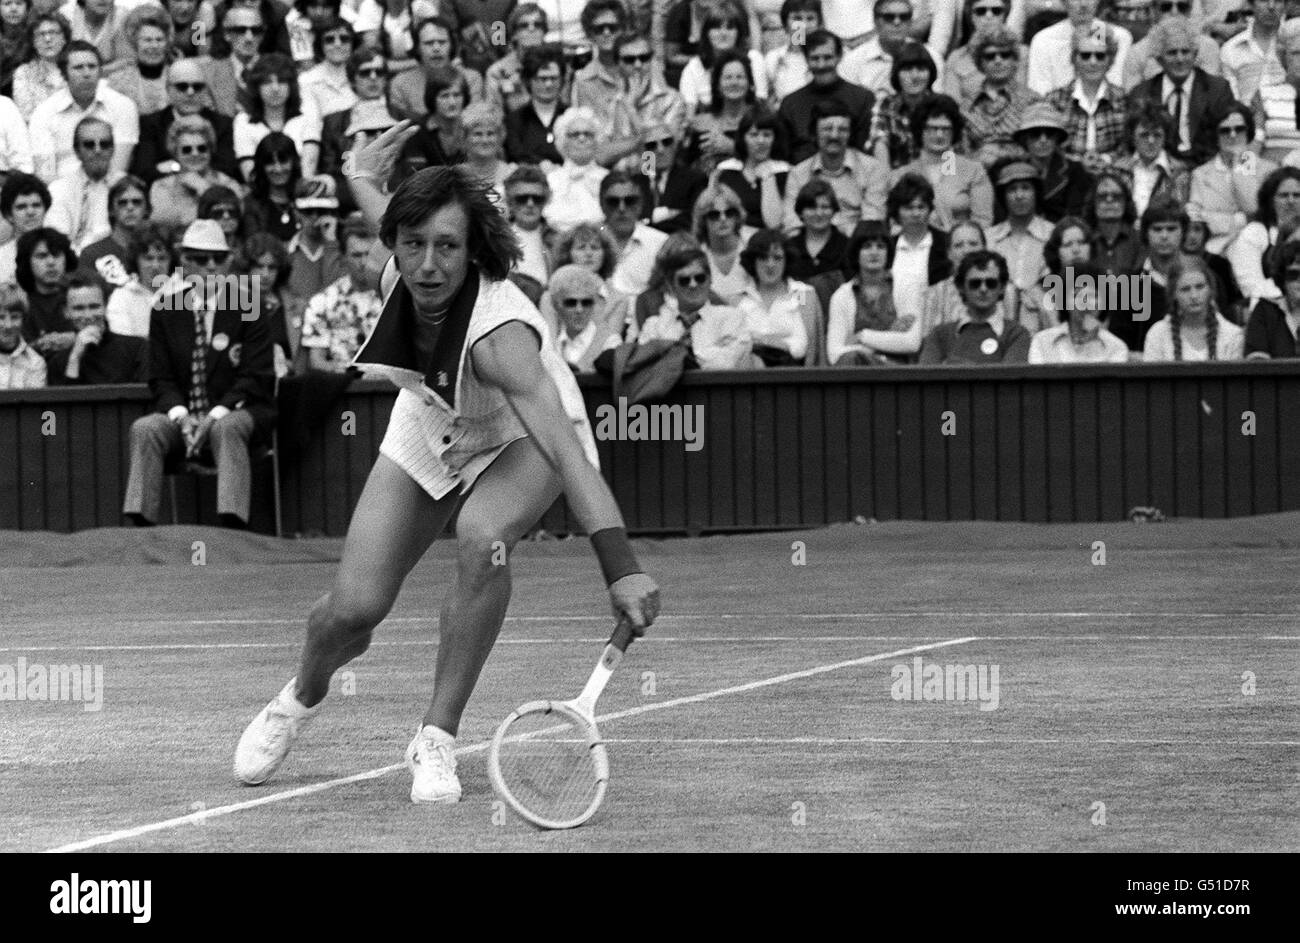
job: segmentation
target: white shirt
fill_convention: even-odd
[[[1172,335],[1172,323],[1167,315],[1150,327],[1145,339],[1143,353],[1143,362],[1169,362],[1175,360]],[[1244,355],[1244,329],[1225,319],[1222,315],[1217,315],[1216,360],[1240,360]],[[1205,361],[1209,360],[1204,334],[1194,335],[1185,329],[1181,336],[1182,361]]]
[[[1155,188],[1161,176],[1161,171],[1172,177],[1172,172],[1166,152],[1162,150],[1149,167],[1139,159],[1135,161],[1132,168],[1133,186],[1133,197],[1139,218],[1145,212]]]
[[[350,109],[357,103],[359,99],[343,71],[335,71],[330,64],[321,62],[300,75],[299,82],[303,112],[311,111],[318,120],[329,114]]]
[[[124,174],[111,171],[101,180],[91,181],[79,163],[72,172],[53,181],[49,186],[52,201],[44,224],[65,233],[72,242],[72,248],[79,254],[87,246],[109,235],[112,227],[108,215],[108,194],[111,187]]]
[[[702,370],[747,369],[753,367],[752,343],[745,316],[738,308],[707,304],[699,312],[699,317],[690,329],[692,351]],[[686,327],[680,318],[676,297],[669,295],[658,313],[647,318],[638,337],[638,344],[660,339],[674,341],[686,336]]]
[[[654,265],[655,256],[668,238],[667,234],[638,222],[635,229],[623,248],[611,279],[612,287],[620,293],[631,296],[638,295],[647,289]]]
[[[594,321],[589,321],[584,329],[571,338],[561,326],[557,336],[557,346],[565,361],[572,366],[577,366],[588,350],[597,333],[597,326]]]
[[[1029,89],[1043,96],[1074,81],[1075,74],[1071,52],[1074,27],[1068,18],[1036,33],[1030,44],[1027,75]],[[1123,87],[1124,67],[1128,50],[1132,44],[1132,35],[1126,28],[1112,25],[1118,48],[1115,59],[1105,78],[1116,87]],[[1100,29],[1106,25],[1102,20],[1096,19],[1093,26]]]
[[[899,317],[912,316],[919,320],[922,314],[924,294],[929,285],[929,258],[933,240],[932,235],[928,230],[919,243],[913,246],[901,235],[897,238],[894,261],[891,270],[893,278],[893,297],[895,309]]]
[[[724,273],[720,268],[713,252],[705,246],[705,253],[708,258],[712,275],[711,284],[712,291],[727,304],[732,305],[738,304],[740,297],[753,286],[754,282],[739,261],[739,252],[735,255],[731,269]],[[743,242],[740,248],[743,249]]]
[[[143,285],[139,280],[138,276],[133,274],[126,283],[118,287],[109,297],[105,314],[108,325],[113,334],[149,338],[150,319],[156,293],[151,287]]]
[[[752,343],[785,350],[797,361],[802,361],[806,355],[808,346],[808,332],[803,316],[803,300],[814,292],[811,287],[801,282],[786,280],[786,293],[777,299],[769,308],[764,305],[756,287],[747,289],[737,302],[737,306],[745,316]]]
[[[17,106],[11,98],[0,96],[0,171],[21,171],[29,174],[34,171],[33,157],[28,127]]]
[[[361,0],[353,27],[358,33],[377,32],[382,28],[387,37],[390,55],[396,59],[410,58],[413,54],[413,43],[410,34],[413,12],[419,21],[438,15],[437,4],[426,0],[413,0],[406,9],[395,15],[389,14],[382,0]]]
[[[892,94],[893,89],[890,83],[890,75],[892,67],[892,57],[883,50],[877,37],[873,36],[864,43],[844,55],[837,70],[839,75],[847,81],[864,87],[872,91],[878,98]]]
[[[812,80],[812,75],[802,51],[787,45],[770,51],[765,56],[765,70],[769,86],[775,99],[779,102],[792,92],[809,84]]]
[[[43,357],[38,353],[24,340],[20,338],[17,347],[9,353],[0,352],[0,390],[43,388],[47,382],[47,366]]]
[[[1072,97],[1079,105],[1086,115],[1085,132],[1085,151],[1095,151],[1097,134],[1096,121],[1096,114],[1102,100],[1107,97],[1107,85],[1103,84],[1099,86],[1096,98],[1089,99],[1080,80],[1075,80]],[[1123,103],[1117,103],[1121,108]]]
[[[1285,81],[1285,71],[1278,56],[1277,36],[1272,37],[1266,46],[1261,46],[1253,35],[1254,18],[1249,18],[1246,29],[1225,41],[1220,50],[1223,77],[1229,82],[1234,98],[1241,102],[1250,103],[1261,86],[1277,84]]]
[[[608,170],[593,162],[582,167],[566,161],[561,167],[549,173],[547,178],[552,194],[546,213],[548,221],[557,228],[568,229],[582,223],[598,224],[604,219],[599,200],[599,188],[601,180],[608,174]]]
[[[36,174],[48,184],[77,166],[78,160],[73,150],[73,138],[76,126],[83,117],[92,116],[103,118],[113,129],[115,148],[111,168],[124,173],[128,168],[132,153],[139,140],[139,120],[137,108],[129,98],[110,88],[102,78],[88,108],[82,109],[73,99],[70,91],[64,87],[37,106],[32,115],[29,127]]]
[[[271,131],[265,123],[254,123],[249,115],[242,110],[234,117],[232,136],[236,159],[253,159],[257,146]],[[293,140],[300,158],[307,143],[319,144],[321,129],[319,118],[314,115],[304,113],[289,119],[285,124],[283,133]]]
[[[524,230],[515,225],[511,225],[522,248],[523,256],[516,266],[516,271],[535,279],[544,287],[547,283],[549,276],[546,263],[545,247],[542,238],[542,231],[541,227],[531,231]]]
[[[1080,363],[1126,363],[1129,358],[1127,345],[1116,336],[1104,328],[1100,328],[1096,337],[1086,342],[1081,346],[1075,344],[1070,336],[1068,323],[1062,323],[1039,332],[1032,337],[1028,353],[1028,364]]]

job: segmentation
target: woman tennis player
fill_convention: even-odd
[[[333,587],[311,609],[299,672],[247,727],[236,749],[235,772],[240,781],[253,786],[269,780],[322,704],[335,671],[367,650],[374,629],[389,612],[408,573],[456,512],[457,574],[441,609],[433,697],[405,757],[413,775],[412,802],[456,802],[462,796],[453,749],[460,719],[504,620],[511,593],[510,568],[500,563],[500,544],[510,549],[563,492],[592,540],[616,612],[642,634],[659,612],[659,592],[631,552],[619,510],[598,470],[595,446],[579,390],[537,310],[506,276],[521,254],[508,222],[483,185],[463,167],[426,168],[404,181],[390,199],[379,188],[416,126],[404,121],[355,153],[351,179],[358,204],[392,254],[381,276],[384,310],[354,364],[401,387],[380,452],[354,513]]]

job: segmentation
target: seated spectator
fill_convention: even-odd
[[[849,146],[852,120],[844,107],[832,101],[818,103],[814,110],[814,120],[817,136],[818,152],[792,169],[788,180],[784,224],[787,230],[795,230],[802,224],[795,206],[795,198],[804,185],[815,177],[825,179],[835,191],[839,206],[833,224],[847,236],[862,219],[884,219],[889,174],[885,164]]]
[[[105,67],[105,74],[109,74],[127,66],[131,60],[131,50],[124,26],[133,5],[122,0],[71,0],[59,9],[71,26],[73,40],[85,42],[95,48]]]
[[[399,181],[424,167],[454,165],[465,159],[465,128],[462,120],[464,111],[470,102],[468,85],[461,72],[448,65],[431,71],[425,93],[427,112],[422,120],[420,130],[410,137],[403,149],[399,164],[399,170],[395,180]]]
[[[153,223],[144,222],[133,228],[122,253],[123,269],[131,272],[109,297],[105,314],[109,328],[115,335],[148,338],[153,307],[177,266],[171,239]]]
[[[298,183],[295,193],[295,211],[300,227],[298,232],[287,244],[290,260],[290,273],[287,285],[289,293],[304,303],[346,274],[336,236],[339,204],[331,185],[321,180],[310,181],[304,180]]]
[[[873,114],[870,141],[867,151],[885,166],[896,168],[909,164],[920,155],[921,143],[914,131],[916,113],[934,98],[933,86],[938,71],[928,52],[919,43],[905,43],[894,58],[888,80],[894,91],[880,99]]]
[[[581,28],[593,53],[591,61],[579,67],[572,77],[569,101],[572,105],[591,108],[605,127],[612,124],[614,104],[624,85],[617,46],[617,40],[628,32],[629,11],[621,0],[591,0],[581,9]],[[559,44],[548,44],[558,51],[564,48]]]
[[[547,283],[553,266],[552,253],[557,232],[545,221],[544,213],[552,197],[545,173],[535,166],[525,165],[514,170],[505,181],[505,204],[515,234],[523,253],[515,268],[519,273],[527,275],[543,286]]]
[[[995,73],[992,87],[1005,90],[1013,96],[1024,95],[1037,98],[1027,87],[1028,47],[1020,43],[1020,36],[1006,25],[1012,0],[973,0],[967,5],[973,32],[966,44],[948,54],[943,72],[943,92],[959,102],[970,102],[978,98],[982,90],[989,89],[990,72]],[[1004,155],[997,154],[985,163]],[[1015,130],[1013,122],[1007,130]]]
[[[169,105],[166,75],[167,55],[172,42],[172,20],[161,7],[149,2],[130,10],[122,27],[122,39],[131,53],[117,69],[105,68],[107,85],[131,100],[141,118],[161,111]]]
[[[15,282],[0,282],[0,390],[35,389],[45,387],[47,380],[47,365],[45,359],[23,337],[23,326],[27,317],[27,301],[25,292]]]
[[[668,238],[664,233],[640,222],[644,204],[643,190],[626,171],[614,170],[601,181],[600,198],[605,217],[603,230],[611,236],[616,246],[617,258],[611,285],[624,295],[635,296],[646,291],[652,278],[657,254]]]
[[[1167,296],[1167,315],[1149,328],[1144,341],[1143,358],[1145,362],[1227,360],[1241,359],[1244,354],[1244,330],[1220,315],[1214,300],[1213,275],[1202,259],[1184,259],[1170,274]]]
[[[206,106],[208,85],[202,67],[194,60],[180,60],[167,67],[166,86],[168,105],[156,113],[142,116],[140,122],[140,140],[132,160],[131,172],[149,184],[162,175],[179,171],[179,164],[165,152],[171,124],[179,117],[190,116],[205,119],[212,127],[217,141],[211,162],[214,168],[232,179],[239,174],[239,167],[234,155],[232,119]]]
[[[690,352],[700,368],[708,370],[749,369],[761,364],[752,354],[752,342],[744,314],[736,308],[713,303],[710,298],[711,273],[707,256],[692,236],[678,233],[669,239],[656,258],[656,286],[666,289],[660,309],[641,324],[637,340],[641,345],[654,340],[677,341],[688,335]]]
[[[179,172],[157,178],[151,187],[150,202],[154,208],[153,219],[157,224],[182,229],[198,217],[198,202],[207,190],[218,185],[241,195],[244,191],[244,186],[212,167],[212,160],[216,145],[215,130],[205,119],[196,115],[177,117],[167,131],[167,152],[179,165]]]
[[[1118,52],[1118,42],[1112,26],[1100,31],[1077,31],[1073,34],[1071,55],[1076,75],[1074,80],[1045,95],[1047,103],[1065,116],[1066,138],[1063,150],[1068,159],[1079,161],[1087,172],[1095,174],[1105,165],[1107,156],[1123,149],[1124,129],[1127,118],[1127,101],[1121,88],[1107,80],[1106,75]]]
[[[1182,205],[1171,199],[1154,201],[1142,216],[1139,231],[1144,251],[1136,273],[1141,279],[1142,290],[1128,310],[1122,308],[1112,311],[1108,327],[1134,351],[1142,351],[1145,337],[1157,317],[1165,310],[1172,272],[1186,263],[1181,250],[1189,220]],[[1211,276],[1211,287],[1216,290],[1215,280]]]
[[[951,98],[941,95],[928,98],[914,109],[912,133],[918,144],[917,158],[895,170],[891,176],[891,185],[909,174],[918,174],[928,181],[934,194],[931,224],[937,229],[948,231],[957,222],[972,219],[984,227],[993,223],[993,188],[985,169],[978,162],[957,154],[953,149],[962,136],[963,120],[959,107]]]
[[[382,310],[382,299],[367,272],[368,257],[376,241],[376,234],[360,219],[347,221],[341,228],[340,244],[346,274],[310,300],[305,310],[301,344],[308,352],[308,365],[315,370],[342,372],[346,370],[370,333]]]
[[[148,372],[148,344],[144,338],[126,335],[118,335],[111,331],[107,322],[103,287],[98,279],[74,274],[68,283],[66,304],[69,319],[76,334],[71,349],[53,354],[49,361],[49,381],[51,385],[96,385],[146,382]]]
[[[1085,260],[1070,265],[1068,275],[1049,291],[1045,310],[1059,311],[1061,323],[1044,329],[1033,335],[1028,352],[1028,363],[1033,364],[1086,363],[1126,363],[1129,358],[1129,347],[1103,326],[1107,313],[1102,306],[1102,285],[1107,277],[1097,265]]]
[[[322,119],[328,115],[351,109],[358,99],[352,88],[348,67],[352,57],[361,44],[352,26],[345,19],[328,19],[314,33],[313,44],[314,64],[303,73],[299,80],[303,111]]]
[[[781,228],[783,205],[790,165],[783,160],[773,158],[784,151],[778,142],[779,124],[776,114],[760,104],[746,112],[738,127],[735,157],[721,161],[717,166],[717,182],[730,188],[738,195],[745,210],[744,225],[753,228]]]
[[[872,15],[875,31],[859,44],[848,43],[852,48],[846,53],[839,67],[839,73],[849,81],[869,90],[878,97],[888,95],[895,62],[900,58],[915,52],[917,48],[929,55],[927,50],[911,38],[912,26],[921,18],[916,15],[917,8],[925,5],[908,0],[873,0]],[[931,59],[931,82],[938,72],[938,60]]]
[[[1262,157],[1276,162],[1293,164],[1300,160],[1300,122],[1297,117],[1298,100],[1297,91],[1300,86],[1300,20],[1292,19],[1282,24],[1277,39],[1277,55],[1285,69],[1285,74],[1281,81],[1274,83],[1262,83],[1251,104],[1254,113],[1255,125],[1262,135]]]
[[[108,235],[111,230],[108,201],[110,188],[125,174],[111,168],[114,151],[113,130],[102,118],[86,117],[79,122],[74,133],[74,151],[79,163],[50,184],[51,206],[46,218],[47,224],[69,236],[74,250],[79,252]]]
[[[386,130],[398,122],[389,111],[385,99],[388,71],[385,57],[366,46],[355,51],[350,57],[345,68],[355,100],[349,107],[324,115],[322,122],[320,159],[318,163],[318,173],[328,174],[334,177],[345,206],[350,205],[349,187],[344,186],[343,165],[347,154],[358,142],[357,134],[365,134],[359,143],[363,145],[370,139],[372,133]]]
[[[553,305],[553,311],[558,318],[556,341],[559,352],[574,371],[580,373],[593,373],[595,358],[604,351],[618,346],[621,341],[623,320],[609,315],[603,293],[603,282],[597,274],[582,266],[570,264],[556,269],[547,288],[547,294]]]
[[[426,90],[428,82],[439,70],[449,67],[455,70],[466,85],[469,100],[477,101],[483,99],[483,80],[480,74],[459,64],[456,59],[459,53],[458,42],[454,25],[442,15],[420,20],[413,30],[416,40],[413,51],[420,67],[404,70],[391,79],[389,91],[389,108],[396,117],[422,123],[430,111]]]
[[[37,13],[28,22],[28,39],[31,52],[30,58],[15,68],[13,76],[13,99],[25,123],[29,123],[37,106],[58,92],[66,89],[67,85],[58,61],[63,49],[72,38],[70,26],[63,16],[55,12]]]
[[[259,142],[254,158],[254,167],[243,206],[245,232],[267,231],[286,243],[294,238],[299,228],[299,218],[294,210],[293,199],[302,178],[301,166],[294,143],[285,135],[273,133]]]
[[[598,222],[602,217],[599,194],[601,181],[609,171],[596,162],[596,141],[600,132],[593,112],[583,108],[570,108],[556,120],[556,146],[564,160],[562,166],[547,175],[552,195],[549,217],[551,224],[559,228],[569,228],[582,222]]]
[[[517,163],[539,164],[547,172],[556,168],[563,160],[555,146],[554,124],[567,107],[561,96],[565,64],[562,51],[552,46],[541,46],[527,50],[522,60],[520,80],[528,95],[527,101],[507,111],[505,121],[505,152],[508,159]],[[577,89],[575,77],[575,101]]]
[[[1142,38],[1133,44],[1126,59],[1123,86],[1132,93],[1155,79],[1172,78],[1171,85],[1185,78],[1195,70],[1217,78],[1221,73],[1219,46],[1212,37],[1200,33],[1190,18],[1192,11],[1192,0],[1157,0],[1156,7],[1157,22]],[[1156,100],[1163,102],[1167,95]],[[1211,4],[1203,4],[1207,10]]]
[[[1300,251],[1300,242],[1293,238],[1281,244],[1273,255],[1272,276],[1274,283],[1282,287],[1282,295],[1274,301],[1260,299],[1251,313],[1245,329],[1244,350],[1247,359],[1267,359],[1294,358],[1300,355]]]
[[[889,221],[899,231],[890,237],[894,303],[899,314],[909,318],[910,323],[919,324],[925,289],[949,277],[951,270],[947,255],[947,237],[945,232],[929,224],[934,214],[934,192],[926,178],[916,174],[906,174],[891,187],[887,206]]]
[[[154,398],[153,412],[132,423],[130,438],[131,463],[122,512],[135,524],[149,527],[159,519],[165,458],[172,456],[199,460],[210,450],[217,469],[217,508],[221,525],[241,529],[247,526],[251,496],[250,443],[269,437],[275,418],[273,357],[269,326],[262,318],[247,320],[227,298],[212,309],[204,302],[192,313],[171,297],[155,312],[151,322],[149,385]],[[210,220],[192,222],[181,241],[182,264],[187,272],[199,273],[208,284],[229,274],[230,254],[220,227]],[[201,357],[208,367],[200,376],[192,366]],[[205,284],[203,301],[213,292]]]
[[[29,125],[36,174],[48,183],[74,169],[77,160],[73,147],[75,129],[82,118],[93,115],[104,119],[113,130],[116,145],[112,165],[113,170],[124,171],[129,167],[134,149],[139,140],[139,120],[135,105],[127,98],[101,82],[101,59],[95,47],[84,41],[72,40],[59,56],[59,64],[68,87],[54,93],[37,105],[32,114]]]
[[[843,52],[843,42],[833,33],[823,29],[808,34],[803,50],[812,78],[808,85],[786,95],[778,107],[791,162],[801,162],[813,156],[819,148],[814,111],[820,104],[836,104],[835,114],[848,114],[851,119],[850,142],[855,149],[864,150],[868,147],[872,115],[876,99],[873,93],[842,78],[838,71]]]
[[[42,227],[24,234],[18,241],[16,257],[17,282],[26,292],[28,300],[28,315],[24,325],[24,336],[38,352],[47,357],[72,347],[76,334],[66,313],[66,276],[77,268],[77,258],[66,235],[49,227]]]
[[[235,155],[245,180],[250,179],[257,147],[263,138],[274,132],[282,133],[291,139],[300,158],[304,177],[315,176],[319,157],[321,121],[319,116],[303,112],[297,72],[291,60],[281,52],[260,56],[245,73],[242,93],[242,110],[235,114],[232,129]]]
[[[11,172],[31,173],[35,167],[27,125],[16,105],[10,98],[0,95],[0,179]]]
[[[727,305],[734,306],[745,291],[753,286],[751,276],[740,263],[740,254],[746,241],[742,234],[743,220],[743,208],[737,195],[724,185],[717,184],[704,191],[697,200],[693,212],[693,233],[699,241],[709,261],[712,291]]]
[[[958,265],[955,279],[965,303],[965,313],[957,321],[940,324],[927,335],[921,347],[919,362],[924,364],[1026,363],[1031,336],[1020,323],[1006,321],[1002,312],[1003,295],[1010,280],[1007,262],[998,252],[979,250],[966,255]]]
[[[696,113],[708,110],[712,104],[714,83],[712,76],[717,62],[728,53],[735,52],[743,54],[748,59],[747,77],[758,100],[768,99],[767,81],[761,52],[750,48],[748,16],[734,8],[717,5],[706,14],[700,26],[698,53],[685,64],[677,87],[691,112]]]
[[[207,0],[165,0],[164,4],[170,19],[172,42],[168,54],[169,59],[179,59],[204,55],[216,30],[216,12],[212,3]]]
[[[638,33],[627,33],[615,39],[615,49],[624,83],[623,88],[615,97],[608,126],[602,126],[598,160],[607,167],[638,151],[655,130],[669,127],[679,134],[686,124],[689,110],[681,94],[664,83],[653,63],[653,54],[649,38]]]
[[[290,294],[287,287],[291,269],[289,254],[283,242],[267,232],[253,232],[245,241],[234,262],[235,270],[254,278],[262,316],[270,325],[277,377],[300,373],[306,369],[306,351],[301,345],[306,301]]]
[[[1223,256],[1208,252],[1206,246],[1209,235],[1206,223],[1189,218],[1182,249],[1184,254],[1200,257],[1205,261],[1215,275],[1216,287],[1216,300],[1221,311],[1235,323],[1241,324],[1245,322],[1243,314],[1243,298],[1229,262]]]
[[[736,305],[745,315],[755,354],[767,366],[818,366],[826,360],[821,348],[825,334],[823,311],[815,291],[810,286],[787,277],[783,234],[777,229],[762,229],[751,237],[740,255],[740,262],[752,281],[739,297]]]
[[[779,102],[792,93],[808,85],[813,77],[804,54],[805,39],[823,27],[820,0],[784,0],[780,8],[780,17],[786,40],[784,44],[765,53],[764,60],[767,77],[773,100]]]
[[[794,202],[794,211],[802,227],[793,235],[789,236],[786,243],[787,270],[791,278],[807,282],[820,275],[838,270],[843,267],[849,241],[841,230],[832,224],[834,218],[839,212],[839,203],[835,190],[827,180],[817,177],[807,182],[797,191]]]
[[[516,166],[501,159],[503,116],[492,106],[481,102],[471,104],[463,111],[462,124],[466,138],[466,155],[463,163],[476,173],[478,177],[494,188],[498,200],[504,201],[504,183]]]
[[[1111,275],[1126,275],[1134,273],[1141,263],[1143,249],[1136,229],[1138,217],[1127,178],[1116,170],[1107,170],[1098,175],[1092,188],[1085,196],[1085,207],[1083,217],[1093,231],[1092,259]]]
[[[239,252],[244,238],[243,221],[240,196],[226,186],[215,186],[208,189],[199,200],[197,218],[214,220],[220,225],[232,252]]]
[[[757,101],[749,60],[735,49],[717,55],[711,74],[711,80],[714,91],[711,95],[711,103],[700,108],[694,115],[688,127],[686,143],[682,159],[700,173],[710,176],[718,164],[735,154],[739,125]]]
[[[282,30],[278,45],[282,51],[289,54],[299,69],[307,70],[322,58],[321,36],[342,20],[351,29],[351,24],[358,18],[355,9],[351,4],[345,5],[339,0],[296,0],[284,16]]]
[[[877,221],[867,221],[859,226],[849,244],[847,259],[853,267],[851,280],[836,289],[830,300],[827,333],[827,356],[830,364],[837,366],[903,363],[921,348],[920,318],[914,314],[900,316],[896,306],[893,273],[894,253],[887,225]]]
[[[995,165],[993,171],[996,198],[1003,221],[992,226],[987,233],[989,248],[998,254],[1009,268],[1011,281],[1019,292],[1024,293],[1036,283],[1043,267],[1043,249],[1052,229],[1051,224],[1038,213],[1043,181],[1031,163],[1008,157]]]
[[[119,179],[109,190],[107,200],[108,221],[111,228],[105,237],[87,246],[79,255],[78,271],[99,278],[110,300],[116,289],[126,284],[133,269],[128,261],[133,232],[148,220],[151,214],[146,187],[143,181],[133,176],[128,175]],[[147,321],[140,336],[147,335]],[[133,333],[121,331],[114,327],[118,333]]]
[[[1079,215],[1083,213],[1083,198],[1093,184],[1093,178],[1079,162],[1067,158],[1060,150],[1068,135],[1063,117],[1052,105],[1043,102],[1031,104],[1027,107],[1014,137],[1015,142],[1027,153],[1030,162],[1038,172],[1041,182],[1040,214],[1050,223],[1066,215]],[[989,174],[993,177],[993,166]]]
[[[1105,33],[1106,39],[1106,63],[1109,71],[1102,71],[1110,85],[1122,86],[1127,54],[1132,43],[1132,34],[1124,27],[1110,26],[1097,17],[1098,0],[1078,0],[1067,7],[1068,17],[1038,30],[1030,39],[1027,78],[1030,89],[1043,96],[1075,80],[1078,59],[1072,55],[1074,36]],[[1027,24],[1031,17],[1025,16]]]
[[[613,278],[618,250],[607,229],[587,224],[581,224],[556,238],[552,255],[554,269],[573,264],[594,273],[601,279],[600,295],[605,316],[614,331],[621,337],[629,323],[630,297],[614,287]],[[552,330],[558,330],[559,319],[549,292],[544,294],[538,308]]]
[[[1254,117],[1245,105],[1234,102],[1212,119],[1217,133],[1218,153],[1213,159],[1195,168],[1192,173],[1188,209],[1191,216],[1207,223],[1211,236],[1206,245],[1209,252],[1222,254],[1258,211],[1258,194],[1263,183],[1278,167],[1274,162],[1259,157],[1249,146],[1255,139]]]
[[[1043,249],[1044,267],[1038,280],[1022,295],[1018,319],[1033,334],[1051,329],[1066,320],[1065,312],[1058,306],[1065,298],[1056,288],[1061,282],[1070,278],[1070,273],[1086,264],[1092,264],[1093,233],[1087,223],[1078,217],[1065,217],[1055,225]]]
[[[660,125],[647,128],[640,166],[630,172],[637,173],[645,169],[653,171],[642,176],[649,202],[649,218],[654,227],[668,234],[691,229],[695,202],[708,185],[709,178],[679,158],[680,128]]]
[[[1173,119],[1163,107],[1152,102],[1142,101],[1130,107],[1126,128],[1133,154],[1118,158],[1113,163],[1114,168],[1127,175],[1138,215],[1143,213],[1150,202],[1164,198],[1174,199],[1181,203],[1187,203],[1190,187],[1190,170],[1186,164],[1169,154],[1165,144],[1173,135]]]
[[[43,227],[51,202],[51,196],[48,189],[40,179],[32,175],[11,172],[0,187],[0,214],[13,230],[14,238],[0,246],[0,281],[12,281],[16,279],[16,254],[18,242],[22,235]]]
[[[210,56],[202,56],[197,60],[203,70],[209,95],[216,111],[232,120],[240,111],[240,98],[243,93],[244,80],[263,51],[274,51],[275,36],[278,20],[258,5],[231,4],[220,15],[221,29],[213,38]],[[265,7],[274,7],[273,3],[266,3]],[[269,42],[269,48],[263,48]]]
[[[1282,296],[1281,290],[1266,273],[1270,270],[1266,257],[1280,241],[1282,232],[1293,232],[1300,224],[1300,168],[1285,166],[1270,174],[1260,186],[1256,219],[1245,227],[1228,248],[1227,256],[1242,293],[1253,303],[1260,298],[1275,300]]]
[[[530,92],[522,75],[523,59],[528,50],[539,48],[544,42],[548,27],[548,20],[545,11],[535,3],[522,3],[514,6],[505,21],[505,33],[509,46],[509,51],[485,70],[484,100],[504,114],[523,107],[530,102]],[[608,37],[612,44],[613,35]]]
[[[957,320],[964,314],[965,304],[952,276],[926,288],[922,301],[921,332],[922,339],[939,324]],[[954,272],[961,259],[971,252],[987,248],[984,230],[976,222],[968,221],[956,225],[948,235],[948,258],[950,270]],[[1003,314],[1006,321],[1024,320],[1021,311],[1020,297],[1013,284],[1007,290],[1003,304]]]

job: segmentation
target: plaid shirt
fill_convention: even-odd
[[[1123,92],[1116,86],[1108,82],[1103,82],[1104,95],[1098,103],[1095,115],[1096,140],[1094,149],[1098,154],[1119,157],[1127,148],[1126,132],[1127,108]],[[1086,152],[1088,115],[1075,96],[1077,82],[1054,90],[1047,97],[1047,101],[1066,116],[1068,135],[1063,150],[1067,158],[1080,161]]]
[[[1043,99],[1023,85],[1012,83],[999,90],[983,86],[963,102],[962,110],[965,121],[964,137],[967,153],[977,158],[987,167],[1002,156],[1023,152],[1013,139],[1026,107]]]

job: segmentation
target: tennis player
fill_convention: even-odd
[[[631,551],[619,510],[598,469],[595,444],[580,393],[540,314],[506,275],[522,255],[507,219],[487,195],[492,191],[463,167],[425,168],[409,178],[389,198],[379,189],[416,126],[407,120],[356,152],[350,177],[359,208],[379,229],[382,243],[391,253],[381,276],[384,310],[353,364],[369,375],[385,376],[401,388],[377,459],[350,523],[339,570],[330,592],[314,603],[298,673],[249,725],[236,747],[236,776],[249,786],[267,782],[322,705],[335,671],[367,650],[374,628],[387,616],[407,575],[456,512],[457,570],[442,608],[432,700],[406,753],[413,802],[456,802],[462,796],[453,749],[462,714],[501,628],[511,595],[511,573],[499,550],[509,550],[563,492],[593,542],[616,615],[627,618],[640,636],[658,615],[660,593]]]

